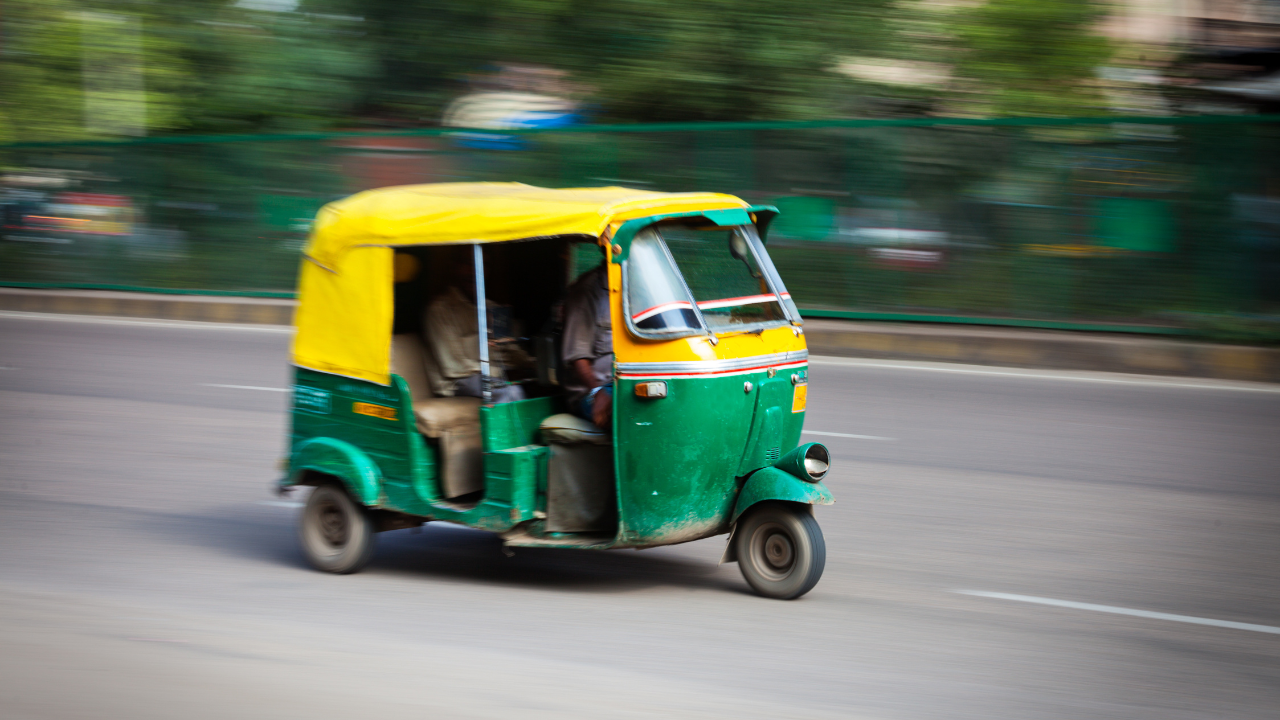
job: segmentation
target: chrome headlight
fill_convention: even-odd
[[[830,457],[829,452],[825,446],[819,443],[808,443],[799,446],[782,457],[775,466],[788,472],[803,480],[811,482],[820,482],[828,472],[830,464]]]

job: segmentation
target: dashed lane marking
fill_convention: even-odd
[[[877,436],[854,434],[831,432],[811,430],[802,430],[802,434],[814,435],[865,440],[892,441],[896,438]]]
[[[1052,606],[1169,621],[1274,634],[1280,634],[1280,627],[1195,617],[1111,606],[1004,593],[968,590],[955,590],[956,593],[973,596]]]
[[[202,386],[211,387],[235,389],[250,390],[278,392],[288,392],[288,388],[278,388],[257,386],[253,386],[226,384],[203,383]]]
[[[818,365],[950,373],[1048,380],[1167,388],[1217,390],[1268,393],[1280,393],[1280,384],[1198,378],[1193,380],[1183,378],[1142,375],[1128,377],[1123,374],[1088,371],[1060,371],[1028,370],[946,363],[929,363],[870,360],[810,355],[809,364]]]

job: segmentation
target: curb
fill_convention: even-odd
[[[1064,331],[1003,329],[856,322],[813,319],[805,322],[805,333],[811,353],[837,356],[960,363],[1048,369],[1096,371],[1270,382],[1280,382],[1280,349]]]
[[[838,320],[810,318],[804,328],[810,352],[816,355],[960,363],[1060,370],[1080,370],[1270,382],[1280,383],[1280,349],[1179,341],[1141,336],[1064,331]],[[296,302],[288,299],[178,295],[82,290],[32,290],[0,287],[0,310],[268,325],[291,325]]]
[[[220,297],[82,290],[30,290],[0,287],[0,310],[125,317],[244,324],[291,325],[296,304],[295,300],[266,298]]]

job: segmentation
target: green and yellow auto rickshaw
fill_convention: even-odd
[[[370,559],[375,533],[442,520],[499,534],[506,546],[594,549],[655,547],[730,533],[723,561],[738,562],[748,584],[765,597],[796,598],[815,586],[825,565],[825,544],[811,507],[834,502],[822,480],[830,464],[825,446],[799,443],[807,399],[807,353],[801,318],[765,250],[764,235],[777,210],[721,194],[652,192],[615,187],[555,190],[510,183],[458,183],[394,187],[363,192],[326,206],[319,213],[302,262],[292,358],[296,369],[288,468],[280,487],[314,486],[301,512],[300,539],[305,558],[319,570],[354,573]],[[610,336],[612,409],[601,426],[570,411],[561,339],[566,289],[584,256],[600,278],[601,338]],[[440,384],[438,348],[463,345],[480,359],[476,397]],[[433,298],[459,287],[471,294],[470,329],[453,337],[433,311]]]

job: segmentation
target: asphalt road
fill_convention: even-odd
[[[806,427],[828,444],[835,458],[830,484],[839,504],[816,510],[829,547],[825,577],[810,595],[790,603],[752,596],[734,565],[717,567],[723,539],[644,551],[518,550],[508,558],[489,534],[439,524],[381,535],[372,567],[357,576],[331,576],[304,569],[293,540],[296,510],[268,494],[284,444],[287,394],[264,388],[286,388],[288,334],[277,330],[0,317],[0,718],[593,718],[1151,718],[1274,718],[1280,714],[1280,398],[1273,386],[815,358]]]

